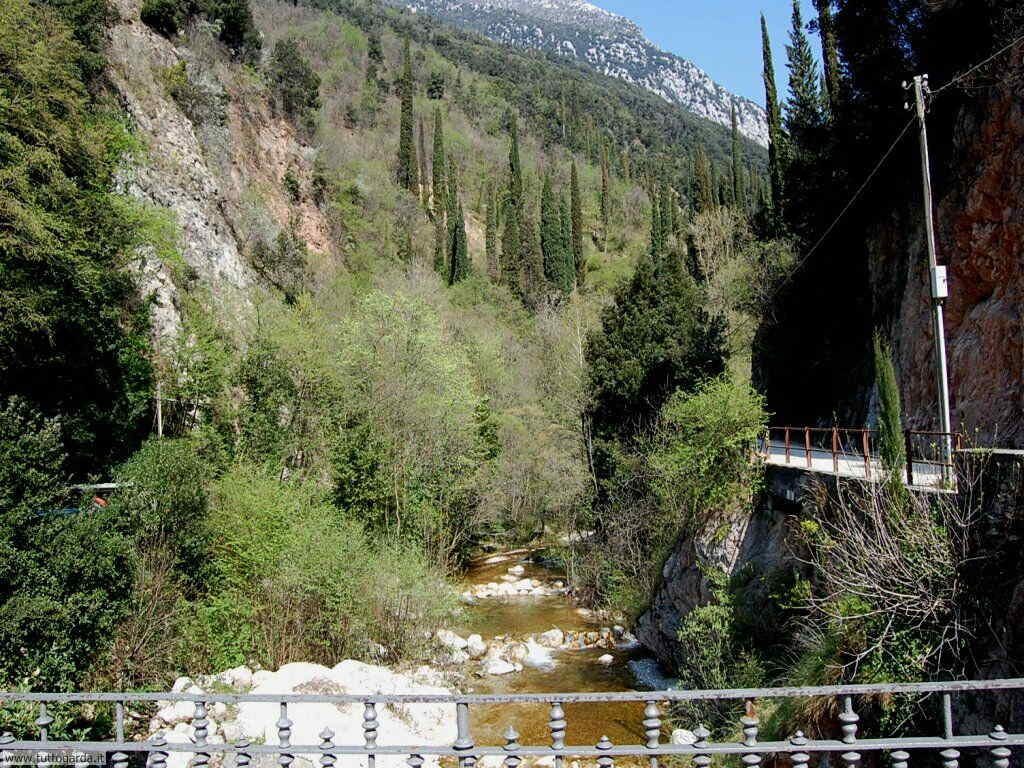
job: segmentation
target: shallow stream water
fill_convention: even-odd
[[[469,692],[482,694],[607,692],[641,690],[633,669],[651,668],[653,661],[638,647],[611,649],[552,650],[555,667],[548,669],[524,668],[522,672],[499,676],[484,675],[472,678]],[[487,597],[465,607],[461,624],[453,628],[462,636],[478,632],[486,642],[501,634],[521,641],[555,627],[565,631],[595,631],[608,626],[578,612],[570,599],[564,596]],[[643,742],[643,703],[564,704],[567,724],[566,745],[593,745],[605,734],[614,744],[637,744]],[[471,724],[475,742],[480,745],[504,745],[503,734],[509,725],[515,725],[522,745],[546,745],[550,743],[548,705],[481,705],[471,709]],[[524,578],[535,578],[547,583],[566,578],[563,573],[527,560],[529,552],[511,554],[502,562],[486,562],[496,557],[483,558],[467,572],[465,587],[499,581],[512,565],[521,564],[525,569]],[[609,667],[599,663],[597,658],[609,653],[616,659]]]

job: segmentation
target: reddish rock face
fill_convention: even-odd
[[[980,119],[975,115],[962,114],[955,132],[958,170],[952,188],[939,190],[936,216],[939,263],[949,266],[950,297],[944,306],[954,429],[963,429],[980,445],[1024,447],[1024,171],[1024,107],[1019,76],[1004,83],[985,106]],[[919,252],[912,255],[893,333],[908,427],[920,429],[937,429],[933,342],[926,258],[921,241]],[[1020,53],[1007,71],[1024,72]]]

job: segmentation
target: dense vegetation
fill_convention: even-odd
[[[817,258],[793,270],[839,190],[848,188],[858,161],[869,156],[886,124],[865,52],[878,44],[876,26],[850,4],[815,3],[828,42],[824,96],[798,11],[790,47],[791,88],[784,108],[768,93],[773,146],[765,179],[760,154],[738,136],[683,114],[654,97],[560,61],[506,48],[414,15],[352,0],[324,0],[315,4],[149,1],[141,18],[191,55],[162,73],[158,85],[197,128],[228,119],[212,80],[245,80],[244,98],[264,99],[275,119],[288,120],[313,159],[310,173],[289,169],[281,181],[289,210],[275,213],[254,189],[235,233],[258,285],[238,303],[210,301],[217,287],[191,281],[171,216],[142,208],[116,192],[117,169],[145,159],[102,80],[102,30],[110,15],[91,0],[49,6],[8,0],[0,18],[0,288],[0,684],[37,688],[164,686],[177,672],[209,672],[244,662],[335,661],[348,656],[394,664],[424,656],[425,634],[453,610],[449,583],[481,541],[540,542],[551,531],[576,534],[562,553],[580,601],[633,614],[644,610],[676,539],[724,536],[735,517],[751,514],[761,480],[749,452],[768,419],[765,398],[751,388],[752,358],[779,342],[794,287],[842,262]],[[821,513],[797,525],[802,568],[730,578],[706,566],[717,600],[687,615],[680,625],[680,677],[690,686],[919,678],[964,669],[963,648],[941,634],[952,618],[968,638],[977,621],[956,578],[974,547],[972,509],[917,503],[891,486],[821,501]],[[131,267],[141,248],[158,255],[175,275],[183,327],[155,343]],[[918,39],[903,27],[930,23],[910,4],[880,3],[893,45],[906,60]],[[867,595],[846,590],[838,568],[853,569],[898,598],[886,626]],[[312,208],[330,224],[330,253],[315,252],[301,235],[300,214]],[[68,484],[97,478],[125,483],[105,506],[69,495]],[[891,376],[882,376],[891,434],[900,430]],[[745,585],[768,579],[770,604],[752,606]],[[908,558],[874,567],[895,541],[908,542]],[[208,157],[220,151],[203,130],[196,132]],[[160,397],[162,434],[152,430],[154,398]],[[688,712],[718,726],[715,711]]]

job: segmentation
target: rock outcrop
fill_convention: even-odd
[[[693,538],[684,538],[678,542],[664,564],[661,582],[649,609],[638,618],[635,629],[638,640],[651,651],[666,669],[677,669],[681,661],[677,637],[680,624],[691,611],[714,600],[713,586],[708,574],[717,570],[731,577],[746,568],[766,575],[779,567],[787,560],[784,515],[766,499],[762,507],[748,514],[739,514]]]
[[[314,151],[303,142],[290,122],[274,114],[266,91],[242,65],[230,61],[211,25],[198,21],[175,44],[139,21],[141,0],[114,0],[119,19],[109,30],[108,75],[144,147],[122,173],[121,185],[127,193],[168,213],[180,237],[176,245],[184,265],[168,263],[163,255],[145,252],[139,268],[140,292],[158,297],[153,316],[156,338],[174,336],[181,324],[181,291],[192,281],[209,288],[209,299],[226,311],[249,304],[257,277],[246,254],[257,235],[271,241],[278,231],[293,226],[312,251],[332,252],[328,220],[310,200],[290,201],[283,182],[287,172],[302,180],[312,177]],[[190,90],[190,115],[171,95],[170,79],[183,64],[183,80],[178,84]]]

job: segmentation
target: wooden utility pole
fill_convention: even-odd
[[[941,430],[944,434],[942,438],[943,465],[943,479],[952,482],[952,435],[947,361],[944,334],[943,304],[948,295],[946,268],[937,264],[935,228],[926,122],[926,99],[930,94],[928,83],[928,74],[914,76],[912,85],[904,84],[904,89],[913,88],[919,127],[926,233],[933,314],[933,331],[935,347],[937,389]]]
[[[162,439],[163,435],[162,401],[162,389],[160,380],[158,378],[156,385],[156,405],[157,431],[158,439]]]

